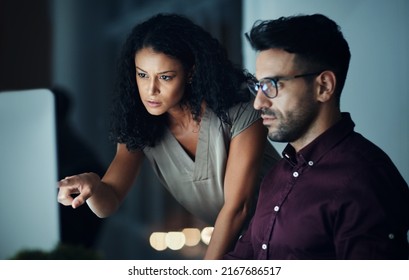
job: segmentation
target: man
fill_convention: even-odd
[[[283,151],[283,159],[273,166],[262,182],[257,209],[248,230],[238,241],[233,251],[224,256],[227,259],[408,259],[409,199],[408,186],[388,156],[380,149],[354,130],[354,124],[349,113],[340,112],[340,97],[348,71],[350,56],[349,46],[336,23],[323,15],[315,14],[280,18],[276,20],[257,22],[247,37],[258,54],[256,62],[256,78],[249,75],[248,86],[256,98],[253,106],[262,112],[263,123],[268,129],[269,138],[273,141],[289,143]]]

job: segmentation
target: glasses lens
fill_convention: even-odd
[[[247,81],[247,85],[251,93],[255,96],[257,96],[259,88],[260,90],[260,87],[265,96],[269,97],[270,98],[275,98],[277,95],[277,88],[276,83],[273,79],[268,79],[262,80],[259,82],[254,78],[249,78]]]
[[[277,95],[277,90],[276,83],[273,81],[275,80],[267,79],[266,80],[260,81],[260,85],[263,92],[267,97],[271,98],[275,98]]]

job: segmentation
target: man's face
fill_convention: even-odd
[[[268,128],[268,135],[271,140],[278,142],[296,142],[308,137],[310,133],[314,133],[313,129],[313,125],[316,120],[319,110],[319,104],[315,98],[313,78],[300,78],[285,80],[278,80],[277,84],[278,88],[278,95],[272,99],[267,97],[259,90],[254,103],[254,108],[262,111],[263,124]],[[295,62],[295,55],[279,49],[268,49],[259,53],[256,62],[256,79],[261,80],[267,78],[275,78],[299,75],[306,73],[305,70],[297,69]]]

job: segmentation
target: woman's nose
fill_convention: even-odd
[[[149,95],[155,95],[160,93],[160,91],[157,85],[157,83],[156,79],[151,79],[148,84],[147,87],[148,85],[148,91]]]

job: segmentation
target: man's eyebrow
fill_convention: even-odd
[[[283,76],[278,75],[276,76],[267,76],[260,79],[261,80],[265,79],[276,80],[282,78]]]

